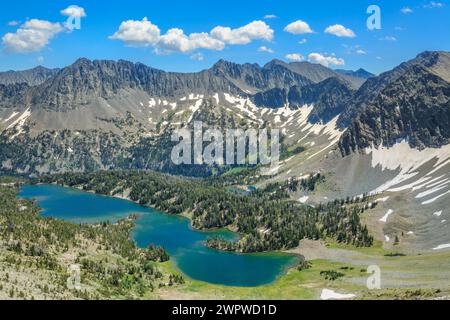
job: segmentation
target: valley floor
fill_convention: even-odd
[[[303,241],[300,247],[289,252],[304,255],[311,263],[310,269],[300,271],[293,268],[272,284],[253,288],[219,286],[188,279],[184,285],[174,288],[165,288],[156,294],[162,299],[177,300],[200,300],[207,299],[232,300],[239,299],[258,300],[314,300],[327,298],[327,293],[337,297],[341,295],[354,295],[354,299],[448,299],[450,295],[450,289],[448,282],[450,271],[446,267],[450,262],[450,253],[395,257],[386,257],[390,252],[384,250],[379,246],[367,249],[355,249],[340,247],[334,244],[326,245],[322,242],[312,241]],[[381,270],[381,290],[367,290],[367,279],[372,275],[367,273],[367,268],[371,265],[378,265]],[[321,272],[334,271],[344,274],[341,278],[333,281],[325,279]],[[177,272],[172,263],[167,263],[162,266],[166,271]]]

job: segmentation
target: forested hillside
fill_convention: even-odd
[[[86,299],[123,298],[128,299],[151,298],[154,291],[161,287],[183,283],[183,279],[177,275],[164,274],[158,267],[158,263],[168,260],[168,256],[162,248],[151,247],[145,250],[139,249],[130,238],[130,233],[134,225],[132,216],[115,224],[104,223],[100,225],[79,225],[54,219],[42,217],[39,208],[32,202],[17,198],[18,185],[16,180],[0,178],[0,299]],[[73,287],[68,287],[68,280],[71,276],[70,267],[78,264],[80,271],[80,286],[75,288],[76,282],[72,283]]]
[[[40,178],[39,183],[55,183],[89,190],[106,195],[126,196],[133,201],[172,214],[184,214],[191,217],[193,226],[198,229],[228,228],[243,234],[239,243],[222,243],[218,248],[243,252],[259,252],[295,248],[301,239],[323,239],[331,237],[341,242],[358,246],[372,246],[373,240],[366,227],[361,224],[359,214],[369,207],[367,198],[357,199],[338,200],[312,207],[300,204],[282,196],[274,198],[272,192],[257,192],[253,194],[238,194],[211,182],[170,176],[152,172],[120,171],[116,172],[103,172],[88,174],[76,174],[70,173]]]

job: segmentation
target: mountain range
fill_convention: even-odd
[[[179,99],[193,94],[205,97],[212,97],[217,94],[227,94],[250,100],[257,108],[300,108],[305,105],[313,105],[308,121],[312,123],[327,123],[339,115],[337,124],[340,129],[349,128],[340,143],[344,154],[368,146],[373,143],[377,146],[383,143],[390,145],[397,140],[409,137],[411,146],[417,147],[438,146],[448,143],[449,136],[447,111],[450,56],[445,52],[424,52],[412,60],[402,64],[391,71],[375,76],[362,69],[354,72],[342,70],[332,70],[321,65],[306,62],[286,63],[275,59],[262,67],[256,64],[237,64],[221,60],[210,69],[197,73],[186,74],[165,72],[139,63],[135,64],[127,61],[94,61],[80,59],[70,66],[62,69],[47,69],[40,67],[26,71],[0,73],[0,113],[4,125],[11,130],[17,127],[11,114],[19,114],[29,110],[34,123],[29,129],[39,133],[45,128],[60,129],[101,129],[106,123],[99,123],[98,119],[108,120],[126,117],[128,111],[145,126],[150,125],[138,110],[142,100],[156,99],[180,103]],[[417,119],[416,115],[426,112],[431,103],[435,112],[429,113],[430,117]],[[68,120],[60,115],[70,112],[76,122],[69,125]],[[422,101],[420,106],[415,103],[418,95]],[[395,112],[397,106],[401,106],[402,113]],[[413,107],[403,106],[411,102]],[[381,119],[374,122],[372,118]]]
[[[292,197],[314,205],[328,199],[359,196],[363,194],[381,194],[388,198],[385,209],[404,211],[379,233],[407,233],[412,226],[421,226],[411,244],[426,249],[450,240],[450,236],[432,236],[448,224],[436,218],[438,213],[450,205],[450,175],[450,52],[423,52],[391,70],[376,76],[362,69],[355,71],[335,70],[307,62],[290,63],[274,60],[263,66],[255,64],[238,64],[221,60],[209,69],[194,73],[179,73],[167,72],[133,62],[80,59],[68,67],[53,70],[40,67],[27,71],[0,73],[0,170],[7,174],[33,175],[66,172],[79,172],[121,169],[148,169],[188,176],[205,177],[226,172],[230,167],[210,166],[175,166],[169,158],[174,143],[169,139],[176,128],[192,128],[194,121],[202,121],[205,127],[232,128],[279,128],[282,134],[283,159],[267,182],[280,182],[321,172],[326,178],[325,187],[310,194],[296,193]],[[423,217],[424,206],[429,214]]]

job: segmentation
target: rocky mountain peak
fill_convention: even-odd
[[[78,59],[72,64],[73,67],[77,67],[82,66],[89,65],[93,62],[91,60],[83,57],[82,57]]]
[[[424,68],[448,82],[450,82],[450,53],[437,51],[435,52],[423,52],[413,59],[403,63],[391,70],[383,73],[376,77],[368,78],[355,94],[351,102],[344,111],[341,116],[338,123],[340,127],[348,127],[357,115],[365,110],[378,96],[387,86],[396,81],[404,75],[408,73],[412,73],[413,67],[418,66]]]
[[[340,144],[342,152],[346,154],[372,146],[377,147],[381,145],[390,147],[400,140],[407,140],[411,147],[422,149],[429,147],[438,148],[450,142],[450,88],[450,83],[435,73],[435,69],[426,66],[436,66],[435,54],[427,54],[410,62],[406,69],[392,80],[385,84],[376,97],[368,101],[366,106],[351,123],[347,131],[343,136]],[[434,60],[433,64],[428,63]]]
[[[269,70],[273,68],[274,67],[279,66],[288,67],[288,64],[285,62],[281,60],[277,59],[274,59],[272,60],[263,66],[263,68]]]

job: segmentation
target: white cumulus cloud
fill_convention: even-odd
[[[224,49],[225,45],[222,41],[215,39],[211,37],[206,33],[193,33],[188,36],[184,34],[184,32],[182,29],[174,28],[169,30],[166,34],[160,37],[158,44],[159,48],[170,52],[172,51],[186,53],[198,49],[220,50]]]
[[[331,65],[341,66],[345,65],[345,61],[343,59],[335,57],[336,56],[326,56],[319,53],[312,53],[308,55],[308,58],[310,62],[317,63],[327,67]]]
[[[169,54],[173,52],[189,53],[198,49],[215,50],[219,51],[224,49],[227,44],[234,45],[242,44],[247,44],[255,40],[273,40],[274,32],[264,21],[254,21],[242,27],[234,29],[220,26],[216,27],[209,33],[205,32],[197,33],[185,34],[183,30],[179,28],[172,28],[162,35],[158,26],[152,23],[146,17],[142,21],[130,20],[122,22],[118,30],[109,38],[113,40],[120,40],[124,42],[129,46],[154,47],[157,54]]]
[[[64,29],[60,23],[53,23],[45,20],[31,19],[23,24],[13,33],[6,33],[2,38],[3,47],[6,52],[13,53],[27,53],[40,51],[46,46],[53,37],[64,30]]]
[[[250,43],[254,40],[264,40],[271,41],[274,36],[274,30],[269,27],[265,22],[261,21],[254,21],[242,27],[234,29],[227,27],[219,26],[214,28],[211,32],[211,36],[228,44],[236,45],[241,44],[241,45]]]
[[[264,19],[274,19],[278,18],[276,15],[272,14],[268,14],[264,16]]]
[[[336,36],[339,37],[347,37],[352,38],[356,37],[356,35],[351,29],[347,28],[342,25],[338,24],[336,24],[330,26],[325,29],[325,33],[331,34]]]
[[[85,9],[76,5],[72,5],[62,10],[61,11],[60,13],[65,16],[74,17],[80,17],[78,18],[86,17],[86,14]]]
[[[286,54],[285,57],[287,60],[296,62],[303,61],[304,59],[304,57],[300,54],[296,53],[292,53],[290,54]]]
[[[148,46],[156,44],[159,40],[160,36],[160,29],[145,17],[141,20],[143,21],[130,20],[122,22],[120,26],[118,31],[108,38],[115,40],[119,40],[124,41],[127,45],[132,46]]]
[[[301,20],[297,20],[297,21],[291,23],[284,28],[284,31],[295,35],[304,34],[313,33],[313,31],[309,25],[305,22]]]

